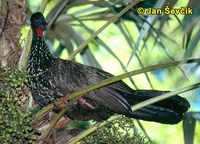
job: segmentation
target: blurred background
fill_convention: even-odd
[[[165,62],[190,58],[199,58],[200,45],[199,41],[200,37],[200,30],[199,23],[200,13],[198,12],[200,5],[196,0],[183,0],[163,1],[152,0],[140,2],[130,10],[117,21],[109,26],[102,32],[95,39],[91,41],[86,49],[75,57],[75,61],[103,69],[115,75],[119,75],[127,71],[135,70],[144,67]],[[53,55],[65,59],[86,39],[119,12],[131,1],[127,0],[108,0],[106,1],[74,0],[64,8],[64,10],[57,18],[52,27],[46,34],[47,39]],[[198,65],[193,64],[177,67],[173,67],[134,76],[130,79],[123,80],[135,89],[148,89],[169,90],[173,90],[180,87],[187,86],[194,83],[199,82],[200,70]],[[155,143],[178,144],[184,143],[183,135],[182,122],[175,126],[156,124],[157,123],[142,122],[146,131],[149,136]],[[193,7],[193,15],[137,15],[137,7],[150,8],[159,6],[164,7],[166,5],[177,8],[186,7]],[[28,5],[32,13],[43,10],[48,22],[55,16],[57,11],[63,4],[63,2],[54,0],[48,1],[37,0],[33,1],[29,0]],[[190,91],[181,95],[186,97],[191,103],[191,107],[190,111],[200,111],[200,89]],[[199,125],[197,123],[195,133],[195,143],[200,143]],[[29,26],[22,31],[25,35],[29,28]]]
[[[137,1],[136,5],[117,20],[105,29],[95,38],[88,44],[86,48],[77,55],[73,60],[84,64],[100,68],[113,74],[118,75],[128,71],[136,70],[145,67],[166,62],[191,58],[199,58],[200,44],[199,40],[200,38],[200,3],[196,0],[165,0],[161,1],[157,0],[143,1]],[[45,38],[50,50],[55,57],[59,57],[63,59],[67,59],[69,55],[73,53],[82,43],[107,22],[112,20],[114,16],[126,7],[132,0],[42,0],[27,0],[24,4],[26,8],[25,14],[27,19],[21,30],[20,41],[21,50],[28,48],[27,43],[27,36],[29,39],[30,27],[29,19],[32,13],[39,11],[44,14],[48,23],[48,30],[45,34]],[[190,85],[199,82],[200,72],[199,64],[189,64],[177,66],[141,74],[124,80],[129,86],[135,89],[152,89],[172,91],[178,88]],[[164,125],[151,122],[141,122],[146,133],[155,144],[184,144],[184,131],[182,122],[176,125]],[[196,89],[182,94],[181,95],[189,100],[191,104],[190,112],[187,116],[185,134],[194,136],[194,144],[200,144],[200,127],[199,123],[200,119],[200,89]],[[183,8],[188,7],[192,8],[192,15],[150,15],[144,14],[140,16],[137,12],[137,8],[142,7],[147,10],[149,8],[165,8],[166,4],[171,8]],[[188,127],[187,123],[191,123],[191,119],[193,124]],[[139,125],[137,130],[142,132]]]

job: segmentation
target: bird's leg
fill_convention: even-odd
[[[58,106],[55,102],[57,101],[54,99],[52,99],[51,102],[51,104],[53,104],[55,108],[60,109],[62,109],[59,104]]]
[[[67,106],[65,105],[69,103],[67,101],[68,95],[67,93],[65,96],[64,94],[61,98],[62,101],[63,99],[64,103],[58,105],[56,104],[56,100],[54,99],[51,100],[51,102],[54,106],[56,108],[60,110],[61,110]]]
[[[61,100],[65,101],[64,102],[63,104],[57,105],[55,104],[55,100],[53,103],[56,108],[61,109],[65,108],[68,103],[68,100],[69,94],[63,94],[65,95],[61,96]]]
[[[91,104],[87,102],[84,98],[79,98],[79,100],[77,100],[81,103],[79,104],[86,105],[88,107],[92,109],[96,109],[96,107],[91,105]]]
[[[68,103],[69,94],[67,94],[69,93],[65,94],[62,96],[61,97],[61,98],[64,102],[65,104],[69,104]]]

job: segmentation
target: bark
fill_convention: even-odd
[[[24,24],[25,24],[26,16],[25,9],[26,11],[26,1],[24,0],[17,0],[19,1],[11,0],[0,0],[0,60],[2,65],[7,67],[12,65],[16,65],[17,61],[18,62],[21,51],[19,42],[21,34],[21,29]]]

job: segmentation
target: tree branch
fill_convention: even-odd
[[[117,14],[113,17],[100,28],[94,33],[86,40],[68,57],[68,60],[72,60],[77,54],[83,51],[91,40],[92,40],[100,33],[112,23],[115,22],[124,14],[129,10],[141,0],[133,0],[130,4]]]
[[[132,107],[132,111],[135,111],[152,104],[168,98],[175,96],[175,95],[189,91],[193,89],[199,88],[200,86],[200,82],[189,86],[177,89],[174,91],[163,94],[159,96],[154,97],[152,98],[139,103],[133,106]],[[68,140],[67,144],[74,144],[76,143],[93,132],[99,128],[103,126],[109,122],[111,122],[119,117],[119,115],[115,115],[117,116],[113,116],[108,119],[108,120],[103,122],[98,125],[93,126],[75,137],[73,137],[69,142]]]
[[[66,106],[66,108],[61,111],[52,122],[48,129],[44,134],[42,138],[44,140],[47,138],[52,129],[58,121],[61,116],[66,112],[69,107],[70,104],[71,106],[74,102],[75,101],[86,94],[96,89],[113,83],[125,78],[139,74],[155,70],[172,66],[176,66],[176,65],[189,63],[200,62],[200,59],[189,59],[187,60],[179,61],[175,61],[162,64],[155,65],[144,68],[126,73],[118,76],[114,76],[107,79],[101,81],[96,84],[89,86],[86,88],[82,90],[77,91],[69,95],[68,101],[69,100],[73,100],[71,101],[70,101],[69,105]],[[37,119],[40,117],[45,113],[54,108],[54,105],[52,104],[44,108],[38,113],[36,114],[35,119]],[[147,102],[145,102],[141,104],[141,106],[138,105],[134,106],[133,110],[136,110],[142,106],[146,106]],[[170,95],[166,95],[169,96],[169,97],[171,96],[175,93],[171,92]],[[63,103],[63,101],[59,101],[59,102],[55,104],[59,104]],[[157,96],[154,101],[153,99],[153,102],[157,101]],[[147,104],[152,103],[152,99],[149,103]],[[163,98],[165,99],[166,96]],[[160,98],[159,100],[161,100]]]

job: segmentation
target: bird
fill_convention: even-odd
[[[32,15],[30,19],[33,35],[31,47],[28,59],[27,70],[29,77],[28,81],[31,88],[31,93],[35,102],[41,106],[44,107],[56,101],[60,100],[71,93],[85,88],[96,83],[108,78],[113,77],[113,75],[103,70],[76,62],[53,57],[46,44],[43,36],[47,23],[42,13],[41,12],[37,12]],[[178,95],[150,105],[136,111],[131,111],[130,107],[143,101],[168,92],[169,91],[149,90],[134,90],[121,80],[98,89],[91,91],[80,98],[69,108],[64,115],[73,120],[79,120],[83,121],[92,120],[99,122],[107,119],[114,114],[120,114],[131,118],[165,124],[177,124],[182,120],[184,115],[190,107],[190,103],[186,99]],[[67,106],[67,97],[65,103]],[[58,112],[61,108],[57,108]]]

